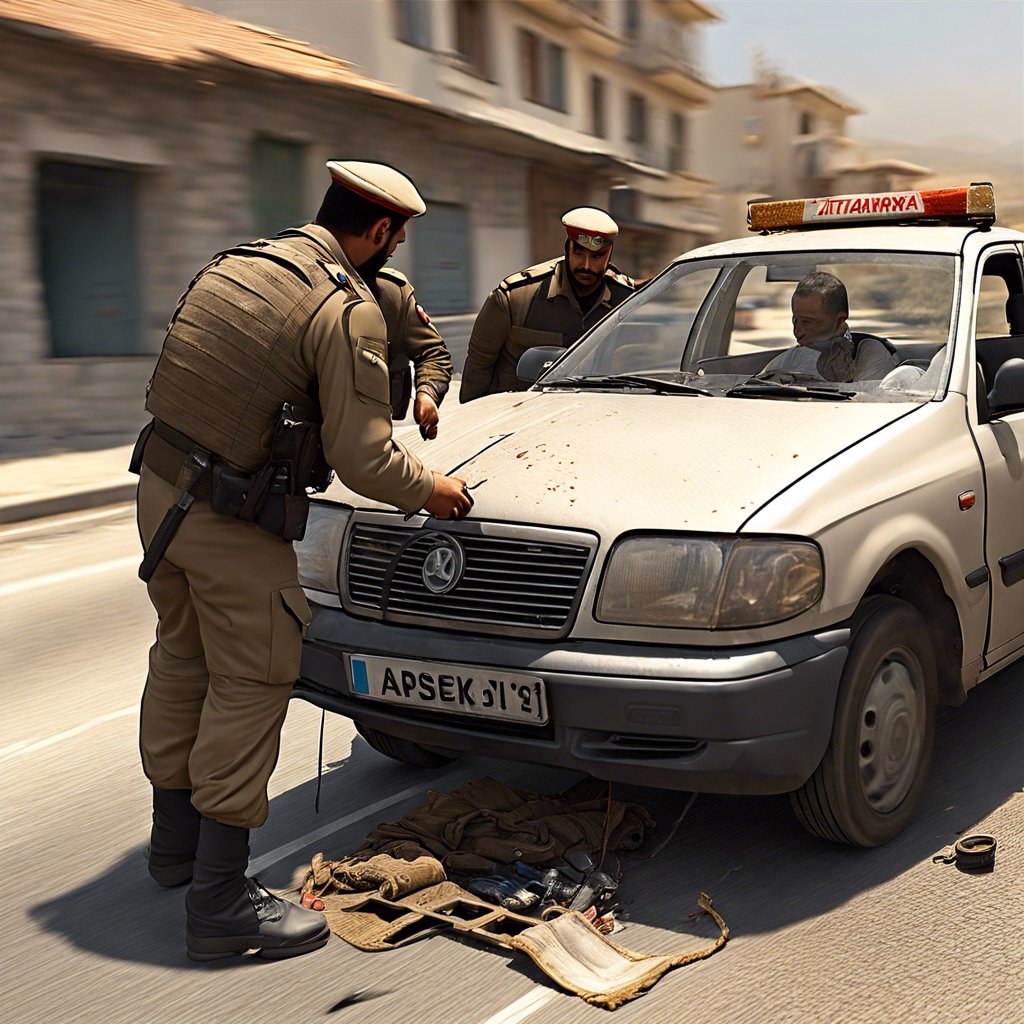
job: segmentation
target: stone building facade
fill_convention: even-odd
[[[135,0],[129,5],[96,0],[66,0],[41,5],[24,0],[0,0],[0,230],[5,243],[0,253],[0,456],[56,447],[94,446],[128,439],[144,420],[144,390],[177,298],[195,271],[218,249],[312,217],[328,182],[324,162],[349,155],[396,164],[411,174],[433,210],[457,207],[464,212],[474,253],[469,298],[475,304],[498,279],[530,262],[529,178],[547,169],[608,185],[593,157],[501,127],[473,124],[354,73],[343,63],[293,41],[167,0]],[[444,261],[443,236],[430,236],[429,215],[413,225],[396,266],[410,270]],[[417,251],[417,235],[433,239],[432,252]]]

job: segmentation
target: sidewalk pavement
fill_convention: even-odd
[[[5,460],[0,459],[0,525],[134,500],[138,478],[127,470],[134,443],[130,443],[86,451],[66,451]],[[442,425],[445,410],[457,406],[460,380],[454,379],[442,410]],[[412,414],[395,424],[396,428],[413,425]]]
[[[138,479],[127,470],[133,445],[128,444],[91,451],[73,451],[0,461],[0,524],[9,523],[133,500]]]

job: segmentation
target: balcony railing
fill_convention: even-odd
[[[646,74],[656,74],[668,72],[681,72],[703,84],[709,84],[705,69],[698,36],[691,28],[669,21],[659,21],[642,29],[636,34],[626,39],[626,48],[618,58],[634,69]]]

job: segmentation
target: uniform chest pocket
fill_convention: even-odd
[[[562,334],[557,332],[539,330],[518,326],[510,327],[508,347],[510,353],[516,359],[531,347],[546,346],[564,347],[564,340]]]
[[[367,337],[355,337],[353,344],[354,370],[354,382],[356,390],[362,399],[386,405],[390,405],[389,371],[387,361],[387,343],[382,339]]]

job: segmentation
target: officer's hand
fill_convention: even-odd
[[[433,472],[434,486],[430,497],[424,506],[424,510],[439,519],[460,519],[467,515],[473,505],[473,500],[466,486],[465,481],[459,478],[446,476]]]
[[[417,392],[414,407],[414,414],[415,422],[419,425],[421,436],[425,439],[432,439],[436,437],[439,420],[439,411],[435,402],[426,392]]]

